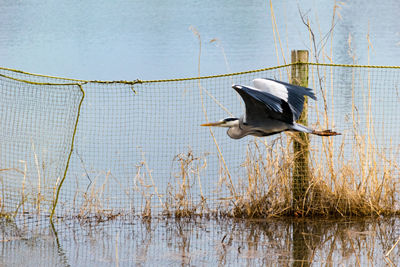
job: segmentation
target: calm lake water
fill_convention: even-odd
[[[28,223],[18,226],[14,223],[2,221],[0,230],[1,238],[1,254],[0,265],[5,266],[399,266],[399,247],[394,248],[387,258],[383,255],[391,249],[400,234],[399,219],[395,218],[382,220],[356,220],[352,219],[330,220],[313,220],[295,219],[250,221],[225,219],[221,220],[198,219],[194,218],[186,220],[149,220],[119,218],[106,222],[83,222],[76,220],[68,220],[55,224],[55,231],[50,227],[37,226]]]
[[[59,2],[30,0],[26,1],[3,0],[0,5],[1,17],[0,37],[1,41],[0,54],[1,66],[19,69],[35,73],[82,79],[113,80],[155,79],[197,76],[198,54],[199,48],[198,39],[188,27],[194,26],[202,37],[201,75],[205,75],[248,70],[273,66],[284,62],[281,55],[277,61],[269,1],[256,0],[248,1],[187,1],[183,0],[165,1],[155,0],[151,1],[121,0],[112,1],[76,0]],[[349,35],[357,63],[364,64],[368,63],[368,34],[370,41],[370,63],[381,65],[398,65],[400,36],[397,17],[400,7],[399,1],[391,0],[384,3],[357,1],[340,1],[334,32],[333,47],[333,63],[352,63],[354,59],[349,54]],[[334,1],[272,1],[283,50],[288,62],[291,49],[307,49],[311,46],[306,28],[301,22],[299,10],[308,16],[318,44],[322,47],[321,37],[326,35],[331,27]],[[330,52],[330,42],[324,47]],[[210,43],[215,38],[220,41]],[[224,58],[224,52],[228,63],[228,67]]]
[[[394,0],[381,3],[358,1],[346,1],[338,3],[332,43],[322,40],[331,29],[334,1],[273,1],[273,7],[282,45],[283,55],[279,46],[276,52],[269,2],[260,0],[248,1],[128,1],[66,1],[62,3],[53,1],[17,1],[5,0],[0,3],[0,36],[1,40],[0,53],[1,66],[42,74],[81,79],[106,80],[165,79],[198,76],[199,39],[189,27],[196,28],[201,37],[201,76],[263,68],[288,63],[291,49],[308,49],[312,46],[306,28],[301,21],[299,10],[309,18],[320,51],[324,48],[334,63],[348,63],[384,65],[399,65],[400,51],[400,31],[398,27],[399,2]],[[101,223],[75,220],[66,220],[55,224],[55,232],[48,226],[47,219],[35,220],[28,218],[14,222],[1,221],[0,266],[129,266],[180,265],[184,266],[223,265],[306,266],[310,265],[347,266],[363,265],[378,266],[388,264],[398,265],[399,248],[395,248],[388,258],[383,257],[400,235],[398,218],[379,220],[344,220],[328,221],[312,220],[248,221],[203,219],[183,221],[165,220],[118,219]],[[94,97],[86,103],[97,111],[110,110],[116,105],[104,97],[100,102]],[[125,101],[120,106],[131,106],[134,102],[124,90],[119,96]],[[77,140],[82,143],[109,141],[109,136],[105,134],[104,139]],[[132,149],[131,144],[121,143],[119,149],[123,159],[125,150]],[[152,99],[144,91],[135,99]],[[124,130],[111,126],[110,135]],[[100,122],[104,116],[98,111],[95,118]],[[109,159],[105,158],[96,163],[104,166]],[[79,156],[74,155],[76,164],[82,165]],[[182,96],[192,98],[183,87]],[[321,51],[319,59],[329,62]],[[150,151],[157,155],[158,150],[151,145]],[[98,93],[93,87],[87,96]],[[83,114],[83,121],[94,118]],[[168,110],[159,114],[168,118]],[[159,139],[166,144],[170,139]],[[178,148],[173,155],[183,152]],[[68,195],[67,202],[74,196]],[[135,167],[129,164],[126,169]],[[153,140],[149,134],[146,139]],[[165,166],[173,165],[168,161]]]

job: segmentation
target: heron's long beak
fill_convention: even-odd
[[[219,126],[224,123],[222,122],[224,121],[220,121],[216,122],[206,123],[199,125],[202,126]]]

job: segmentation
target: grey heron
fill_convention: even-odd
[[[285,131],[301,132],[323,136],[332,136],[341,134],[330,130],[318,131],[295,122],[299,119],[304,105],[305,95],[315,100],[317,99],[312,89],[294,85],[284,82],[265,78],[253,79],[254,87],[238,85],[231,86],[239,93],[245,104],[245,114],[239,118],[227,118],[216,122],[201,124],[201,126],[212,126],[225,127],[229,128],[227,131],[228,136],[234,139],[239,139],[248,135],[258,136],[259,137],[273,135]]]

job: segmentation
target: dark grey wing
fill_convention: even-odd
[[[245,123],[258,122],[267,119],[274,119],[290,123],[293,123],[293,115],[291,110],[288,104],[283,100],[269,93],[249,88],[249,87],[237,85],[231,86],[237,91],[242,98],[245,104],[246,113],[245,116]]]
[[[295,121],[296,119],[297,121],[302,112],[304,104],[304,100],[305,100],[304,96],[308,96],[315,100],[316,100],[316,97],[312,89],[304,87],[294,85],[284,82],[272,79],[264,78],[264,79],[273,81],[281,84],[285,86],[288,92],[288,103],[293,113]]]

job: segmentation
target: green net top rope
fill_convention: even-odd
[[[396,69],[400,69],[400,66],[369,65],[345,64],[316,63],[312,63],[310,62],[306,63],[300,62],[295,63],[291,63],[283,65],[276,66],[258,69],[240,72],[231,73],[215,75],[204,76],[196,77],[178,78],[170,79],[146,80],[141,80],[139,79],[131,81],[117,80],[113,81],[91,80],[86,80],[69,78],[38,74],[36,74],[10,68],[0,67],[0,69],[14,72],[27,75],[31,75],[39,77],[57,79],[64,80],[81,84],[90,83],[95,83],[108,84],[113,83],[130,84],[134,85],[140,83],[157,83],[168,82],[183,81],[205,79],[233,76],[245,74],[261,72],[271,70],[278,69],[301,64],[306,64],[312,66],[326,66],[337,67],[360,68],[369,68]],[[30,81],[20,79],[12,78],[19,81],[33,83]],[[51,84],[57,84],[56,82]]]

